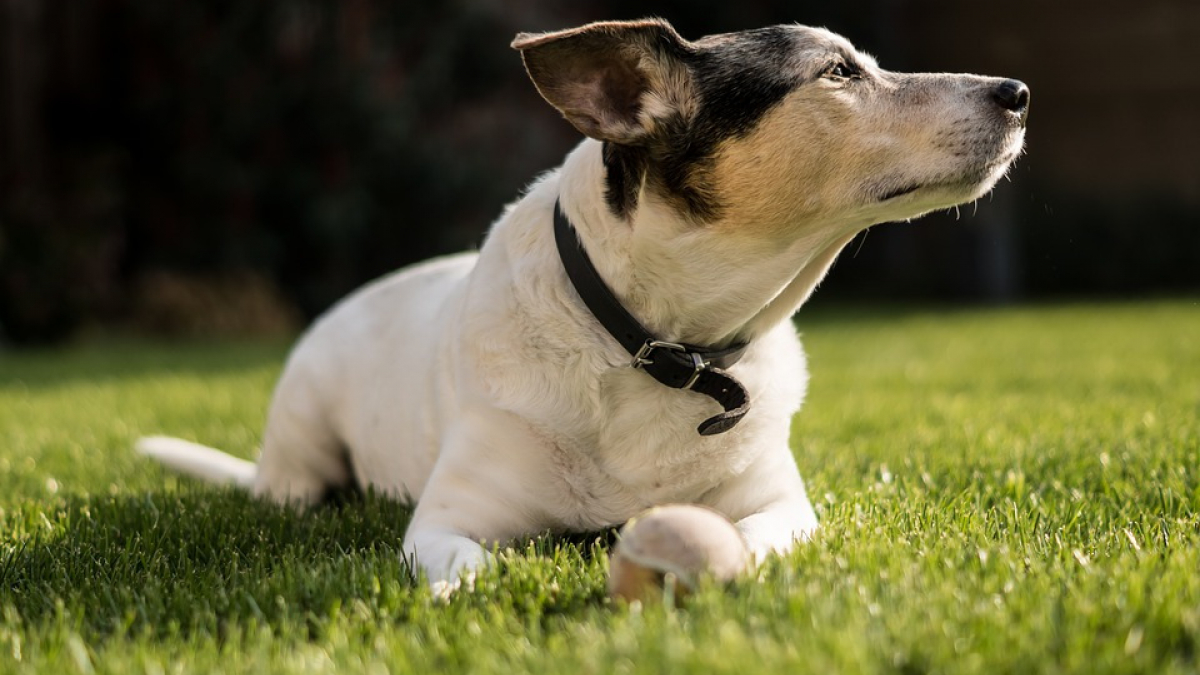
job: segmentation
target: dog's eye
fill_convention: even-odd
[[[855,68],[841,61],[839,61],[830,66],[824,73],[825,76],[834,79],[845,80],[854,78],[859,76],[859,71]]]

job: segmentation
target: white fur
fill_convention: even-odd
[[[721,408],[703,395],[666,388],[641,372],[627,368],[629,354],[597,325],[568,282],[551,238],[551,210],[558,195],[600,269],[611,279],[630,279],[629,260],[619,261],[636,244],[633,230],[671,227],[667,222],[651,223],[652,207],[634,227],[613,218],[603,201],[598,142],[587,140],[571,155],[563,169],[545,177],[494,226],[481,252],[438,259],[397,272],[354,293],[319,320],[297,345],[281,378],[271,408],[254,491],[277,498],[311,502],[329,486],[353,481],[418,501],[404,544],[431,581],[453,580],[486,560],[483,546],[545,531],[586,530],[618,525],[649,506],[670,502],[705,503],[739,522],[757,555],[786,550],[818,526],[788,444],[790,421],[801,403],[808,375],[794,330],[785,321],[755,341],[731,372],[752,392],[753,411],[729,433],[701,438],[695,426]],[[714,282],[702,297],[678,297],[665,287],[661,298],[644,298],[639,316],[665,339],[682,339],[665,317],[713,302],[723,285]],[[162,459],[173,439],[144,439],[139,448]],[[694,270],[701,257],[720,253],[698,249],[696,259],[679,262]],[[194,464],[171,460],[172,467],[194,473]],[[355,476],[345,475],[345,452]]]
[[[839,143],[840,134],[809,135],[801,142],[783,138],[806,110],[840,104],[847,95],[819,84],[791,98],[748,139],[732,142],[712,173],[732,189],[731,220],[700,226],[646,189],[631,220],[615,217],[607,205],[600,142],[586,140],[498,219],[480,253],[442,258],[404,269],[353,294],[324,315],[299,342],[286,365],[272,404],[253,490],[279,500],[312,502],[330,486],[356,482],[417,503],[403,546],[438,589],[449,588],[489,560],[485,547],[545,531],[589,530],[617,525],[650,506],[671,502],[704,504],[736,521],[757,557],[788,550],[818,527],[789,444],[789,427],[806,391],[807,373],[803,352],[788,318],[812,292],[850,236],[873,223],[912,216],[930,207],[919,194],[882,205],[862,202],[860,184],[819,165],[830,157],[858,157],[862,150],[812,147],[811,143]],[[730,370],[751,394],[752,410],[728,433],[702,438],[695,426],[721,409],[707,396],[667,388],[627,365],[631,357],[590,315],[566,276],[552,236],[552,211],[558,198],[602,275],[631,312],[662,340],[715,345],[751,338],[745,357]],[[244,484],[250,469],[176,440],[146,439],[138,447],[181,470]],[[1003,141],[985,145],[986,157],[1018,150],[1024,133],[1008,122]],[[957,194],[938,196],[936,206],[957,203],[988,188],[998,174]],[[809,160],[774,156],[794,144]],[[908,169],[903,152],[885,170]],[[818,202],[802,202],[803,194],[835,195]],[[755,223],[735,222],[738,214],[754,214]],[[762,161],[791,163],[785,173]],[[737,202],[737,195],[753,195],[759,202]]]
[[[237,458],[212,448],[180,439],[160,436],[140,438],[136,445],[137,451],[179,472],[190,474],[214,484],[224,484],[247,488],[253,487],[256,474],[256,464]]]

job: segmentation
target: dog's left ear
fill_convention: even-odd
[[[541,95],[564,115],[580,132],[594,139],[628,145],[640,145],[666,119],[672,116],[689,117],[692,98],[691,74],[683,59],[691,48],[667,22],[656,19],[634,21],[600,22],[569,30],[542,34],[519,34],[511,45],[521,52],[530,76]]]

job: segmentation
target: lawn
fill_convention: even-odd
[[[616,606],[605,600],[605,542],[589,537],[521,543],[475,589],[441,605],[409,580],[398,553],[407,513],[405,507],[367,494],[299,514],[169,475],[131,453],[132,440],[147,432],[180,435],[252,457],[286,345],[102,343],[62,351],[0,353],[0,673],[524,672],[553,674],[698,672],[861,673],[1194,673],[1200,670],[1200,301],[1178,300],[984,310],[816,311],[799,315],[813,373],[809,401],[795,422],[794,449],[824,525],[816,541],[729,588],[704,588],[685,608]]]

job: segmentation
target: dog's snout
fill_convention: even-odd
[[[1018,80],[1006,79],[996,86],[992,93],[993,100],[1004,109],[1021,114],[1025,113],[1029,105],[1030,91],[1026,84]]]

